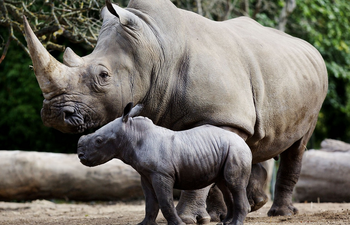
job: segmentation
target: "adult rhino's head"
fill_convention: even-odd
[[[90,128],[95,128],[107,123],[121,115],[123,109],[128,102],[140,103],[147,94],[150,84],[151,74],[155,69],[154,62],[158,62],[161,52],[154,34],[146,22],[147,17],[140,12],[121,8],[106,1],[107,6],[102,11],[103,23],[96,46],[92,53],[83,57],[79,57],[68,47],[64,53],[63,64],[56,60],[43,46],[35,35],[24,16],[25,34],[37,80],[43,93],[44,98],[41,116],[45,125],[55,128],[63,132],[78,133]]]

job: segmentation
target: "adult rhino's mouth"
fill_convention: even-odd
[[[92,118],[95,113],[94,111],[86,107],[80,107],[76,104],[72,105],[66,104],[64,106],[48,104],[45,104],[45,100],[41,111],[41,115],[43,122],[45,126],[52,127],[64,133],[83,133],[88,129],[92,129],[98,127],[98,123],[94,122],[95,120]]]

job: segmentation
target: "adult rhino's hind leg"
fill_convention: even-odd
[[[265,193],[265,188],[264,188],[267,178],[267,173],[264,167],[259,163],[252,165],[251,174],[247,188],[247,194],[249,203],[251,207],[251,212],[255,211],[259,209],[264,205],[265,205],[268,200],[268,196]]]
[[[210,186],[205,188],[197,190],[190,190],[182,191],[180,197],[179,202],[176,207],[177,212],[184,223],[188,224],[196,224],[194,223],[203,224],[210,223],[210,217],[206,210],[206,200],[210,187]]]
[[[294,187],[298,180],[300,174],[303,154],[307,143],[314,129],[316,122],[316,120],[314,124],[311,128],[306,135],[296,142],[289,148],[280,155],[280,163],[279,168],[277,174],[274,199],[273,204],[271,208],[268,213],[268,216],[286,216],[296,214],[298,213],[298,209],[294,207],[292,203],[292,194]]]

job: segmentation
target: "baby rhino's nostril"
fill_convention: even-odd
[[[78,153],[78,155],[79,159],[83,159],[84,157],[84,153],[80,153],[82,152]]]

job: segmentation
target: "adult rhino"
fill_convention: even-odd
[[[299,177],[303,152],[316,124],[319,111],[327,92],[327,74],[325,64],[319,52],[308,43],[271,28],[265,28],[246,16],[222,22],[215,22],[193,13],[176,8],[169,0],[130,0],[127,8],[123,9],[106,1],[107,6],[102,11],[103,23],[96,46],[92,53],[80,58],[68,47],[64,53],[63,64],[54,59],[44,48],[34,34],[25,19],[26,37],[37,79],[44,96],[43,106],[41,114],[44,124],[65,132],[73,133],[82,132],[89,128],[96,128],[120,116],[128,101],[143,105],[140,115],[149,117],[155,124],[175,130],[182,130],[205,124],[211,124],[235,132],[243,138],[251,149],[254,164],[247,192],[252,209],[257,209],[266,202],[266,198],[255,184],[261,180],[260,174],[264,175],[257,164],[280,154],[281,161],[276,182],[274,201],[268,215],[289,215],[297,212],[292,203],[292,190]],[[209,189],[183,192],[177,210],[185,223],[208,222],[209,216],[205,209],[205,200]],[[221,211],[212,206],[210,201],[207,207],[215,210],[210,215],[217,220]],[[212,201],[217,198],[209,196]]]

